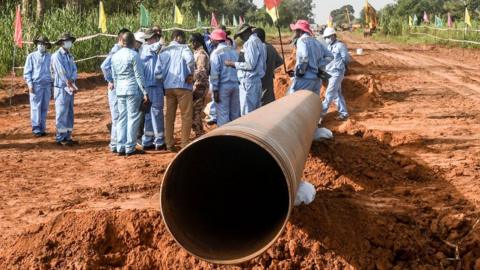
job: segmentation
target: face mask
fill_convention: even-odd
[[[46,46],[42,44],[38,44],[37,47],[37,48],[40,53],[44,53],[46,50]]]
[[[333,42],[334,41],[330,38],[325,38],[325,42],[329,45],[331,45]]]
[[[63,46],[65,49],[69,49],[72,48],[73,44],[71,41],[65,41]]]

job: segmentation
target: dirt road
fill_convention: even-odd
[[[284,234],[264,255],[242,265],[224,268],[268,269],[480,269],[480,78],[479,51],[440,48],[433,46],[405,46],[375,42],[350,35],[342,35],[352,51],[361,46],[366,54],[355,57],[344,83],[344,93],[352,116],[348,122],[337,122],[333,109],[323,124],[335,131],[335,139],[313,144],[304,174],[317,188],[317,198],[311,205],[296,207]],[[114,156],[107,151],[108,135],[105,125],[109,122],[105,85],[99,76],[83,73],[80,85],[83,90],[76,97],[75,137],[81,144],[71,149],[54,146],[52,136],[36,140],[30,137],[28,101],[22,93],[25,89],[18,78],[15,107],[0,106],[0,202],[0,231],[4,232],[0,240],[0,268],[87,269],[122,267],[132,269],[211,269],[217,266],[201,262],[180,250],[166,232],[158,212],[159,188],[164,171],[173,154],[151,153],[144,156],[128,158]],[[279,72],[277,77],[278,93],[283,93],[288,79]],[[53,133],[53,105],[47,128]]]

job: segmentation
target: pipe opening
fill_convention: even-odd
[[[168,169],[162,188],[161,205],[164,219],[171,233],[180,244],[191,253],[206,260],[221,263],[227,263],[253,255],[260,251],[277,236],[287,219],[289,208],[289,192],[287,182],[280,166],[270,153],[257,144],[249,140],[234,136],[223,135],[204,138],[194,143],[178,155]]]

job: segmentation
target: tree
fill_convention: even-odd
[[[280,16],[279,21],[279,25],[285,27],[291,23],[299,19],[304,19],[313,22],[313,15],[312,11],[315,6],[312,0],[286,0],[282,2],[282,3],[279,9],[279,14]]]
[[[352,5],[346,5],[338,9],[334,10],[331,11],[330,16],[332,16],[333,20],[333,22],[339,25],[343,24],[347,24],[354,21],[355,17],[354,15],[355,11]]]
[[[397,3],[392,5],[393,11],[393,15],[405,18],[406,17],[416,15],[420,18],[422,17],[424,12],[426,12],[429,14],[435,14],[446,15],[449,11],[454,19],[459,19],[464,17],[465,7],[472,11],[480,8],[480,0],[398,0]]]

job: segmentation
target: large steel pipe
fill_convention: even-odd
[[[177,242],[191,254],[207,261],[220,264],[236,264],[253,258],[261,254],[279,237],[285,226],[291,212],[306,160],[321,113],[321,101],[317,95],[309,91],[299,91],[270,104],[201,137],[179,152],[166,171],[161,188],[161,211],[167,228]]]

